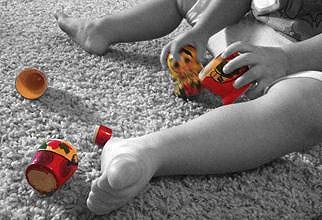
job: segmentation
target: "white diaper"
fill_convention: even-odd
[[[282,77],[278,79],[273,82],[268,86],[266,88],[264,92],[264,94],[266,94],[272,86],[281,81],[284,80],[295,78],[309,78],[317,80],[321,82],[322,82],[322,72],[314,71],[304,71],[306,72],[301,72],[294,74],[289,75],[284,77]]]

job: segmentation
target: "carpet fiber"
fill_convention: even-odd
[[[0,219],[189,219],[322,219],[322,176],[320,146],[315,147],[311,152],[287,156],[255,170],[222,176],[182,176],[154,178],[146,192],[141,194],[122,208],[106,216],[96,217],[86,208],[86,199],[89,192],[91,181],[100,174],[100,151],[90,142],[94,126],[101,123],[112,127],[115,136],[125,138],[138,136],[184,123],[218,106],[218,101],[210,97],[201,97],[187,102],[172,95],[173,88],[168,73],[162,70],[159,61],[159,55],[163,46],[176,35],[188,27],[185,22],[171,35],[154,41],[114,45],[105,56],[100,57],[86,53],[74,43],[57,27],[52,13],[60,6],[64,6],[67,13],[76,16],[95,17],[134,6],[138,2],[123,0],[73,0],[69,1],[39,0],[0,0],[0,160]],[[69,182],[51,196],[41,196],[28,185],[24,175],[25,168],[31,160],[38,145],[49,138],[60,138],[68,140],[78,149],[80,161],[78,170]],[[44,96],[34,101],[24,99],[15,91],[15,76],[23,67],[36,67],[45,72],[49,80],[49,88]]]

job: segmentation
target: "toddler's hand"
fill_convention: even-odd
[[[223,72],[228,74],[238,68],[244,66],[248,66],[249,70],[237,79],[234,84],[234,87],[239,88],[251,82],[257,81],[256,87],[254,87],[247,92],[247,96],[250,98],[255,98],[261,95],[266,87],[275,80],[281,77],[286,75],[288,68],[288,61],[285,53],[282,48],[276,47],[267,47],[250,45],[246,43],[240,42],[235,42],[227,47],[221,56],[224,58],[237,51],[241,54],[227,63],[223,68]]]
[[[196,29],[192,28],[192,29],[180,35],[175,39],[167,44],[163,49],[160,57],[160,61],[161,63],[163,68],[165,69],[167,68],[166,61],[167,57],[169,53],[173,55],[174,59],[178,61],[180,58],[179,53],[181,48],[187,45],[190,45],[196,48],[197,58],[197,59],[200,63],[203,59],[206,49],[208,39],[207,35],[200,31]]]

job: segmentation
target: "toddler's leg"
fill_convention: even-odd
[[[87,51],[94,54],[103,55],[107,50],[110,44],[121,42],[128,42],[148,40],[164,36],[172,31],[179,25],[183,18],[182,9],[176,0],[149,0],[139,4],[133,8],[124,11],[114,15],[107,15],[101,18],[94,20],[81,19],[69,17],[61,11],[59,11],[55,14],[59,27],[73,39],[77,43]],[[193,0],[189,0],[190,4],[192,4]],[[183,5],[187,8],[187,3]]]
[[[157,171],[156,175],[183,174],[203,174],[232,172],[255,168],[272,160],[288,153],[301,151],[321,142],[322,138],[322,100],[321,96],[322,90],[322,85],[321,81],[309,78],[293,78],[276,83],[266,95],[248,102],[221,107],[181,126],[159,132],[154,134],[150,134],[150,138],[154,140],[160,152],[161,167]],[[320,71],[315,74],[322,74]]]
[[[252,101],[220,107],[196,119],[182,125],[137,138],[107,143],[102,154],[102,176],[93,182],[92,189],[87,202],[89,208],[99,214],[106,213],[121,206],[140,192],[154,175],[199,174],[214,174],[238,171],[257,167],[290,152],[299,151],[322,141],[322,116],[321,112],[322,106],[322,82],[308,78],[295,78],[282,81],[274,85],[266,95]]]

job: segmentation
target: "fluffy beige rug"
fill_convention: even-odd
[[[183,176],[154,178],[147,192],[141,194],[122,208],[104,217],[94,216],[87,208],[85,204],[92,180],[99,175],[99,151],[90,139],[95,125],[101,123],[113,128],[115,136],[126,138],[141,135],[180,124],[196,117],[218,106],[216,99],[204,98],[186,102],[173,96],[171,80],[167,72],[162,70],[159,61],[159,55],[163,46],[177,34],[188,27],[184,22],[172,35],[154,41],[114,45],[106,56],[100,57],[88,54],[81,49],[59,30],[52,14],[58,6],[63,5],[69,14],[76,16],[93,17],[133,7],[137,1],[117,0],[46,0],[0,0],[0,167],[0,219],[158,219],[322,219],[322,179],[320,147],[301,155],[291,155],[255,170],[223,176]],[[38,145],[48,138],[60,138],[68,140],[76,146],[79,152],[80,163],[78,170],[70,181],[51,196],[41,196],[28,185],[23,172],[33,156]],[[21,97],[15,90],[15,76],[24,67],[37,67],[47,74],[49,81],[49,88],[45,95],[36,101],[30,101]]]

